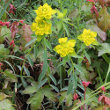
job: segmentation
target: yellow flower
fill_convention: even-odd
[[[68,38],[66,37],[64,38],[59,38],[58,42],[59,40],[59,43],[63,43],[67,42]]]
[[[52,15],[56,13],[57,12],[50,7],[52,6],[49,6],[46,2],[44,5],[39,7],[37,11],[36,9],[35,11],[38,17],[42,18],[40,19],[45,19],[43,18],[47,19],[51,19]]]
[[[82,34],[78,36],[78,38],[79,40],[84,42],[86,46],[90,46],[92,43],[93,45],[97,42],[95,38],[97,35],[97,33],[92,31],[89,29],[90,30],[84,29]]]
[[[31,27],[32,31],[34,31],[36,35],[40,35],[49,34],[51,33],[51,23],[47,23],[46,21],[41,19],[37,17],[36,16],[35,22],[32,23]]]
[[[61,38],[58,40],[60,44],[55,47],[54,50],[59,54],[60,54],[61,57],[64,57],[68,55],[76,53],[75,52],[75,51],[73,47],[75,46],[76,41],[74,40],[68,40],[68,38],[66,37],[62,38]]]
[[[36,23],[34,21],[31,26],[32,31],[36,31]]]
[[[74,47],[76,42],[75,40],[69,40],[68,43],[69,48],[70,47]]]

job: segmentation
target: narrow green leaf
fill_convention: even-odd
[[[21,77],[21,81],[24,88],[28,87],[27,86],[27,83],[23,77]]]
[[[15,75],[15,71],[13,67],[8,61],[4,60],[4,62],[8,64],[10,66],[14,73]]]
[[[27,47],[36,41],[38,39],[33,39],[24,46]]]
[[[38,49],[36,45],[34,47],[34,57],[36,58],[38,53]]]
[[[73,89],[73,81],[70,81],[68,88],[67,95],[71,93],[72,93]]]
[[[27,76],[30,76],[30,73],[28,69],[24,66],[24,68],[23,66],[25,73],[26,71]]]
[[[44,78],[47,71],[48,66],[47,65],[47,50],[45,48],[43,56],[43,67],[42,72],[39,77],[38,80],[40,81]]]
[[[31,56],[27,56],[27,58],[31,67],[33,67],[33,62],[31,58],[29,57]]]
[[[7,58],[10,57],[10,58],[15,59],[15,58],[23,61],[25,60],[23,59],[13,55],[8,55]]]
[[[73,85],[76,90],[77,87],[77,78],[75,72],[73,75]]]
[[[67,106],[71,106],[72,104],[72,98],[73,100],[72,94],[68,94],[70,95],[67,95],[66,100],[66,104]]]
[[[78,65],[74,64],[74,66],[78,72],[83,73],[83,71],[81,70],[83,70],[80,65]]]
[[[8,2],[4,4],[6,6],[3,6],[3,11],[2,9],[1,7],[0,14],[0,19],[1,19],[4,13],[12,0],[9,0]]]
[[[67,73],[69,74],[67,75],[71,75],[72,71],[73,71],[73,67],[70,67]]]
[[[47,81],[47,78],[42,81],[40,82],[39,83],[38,89],[42,87]]]
[[[57,81],[56,80],[52,74],[49,74],[49,76],[54,83],[56,85],[57,85]]]
[[[50,42],[45,38],[44,37],[44,42],[46,46],[46,47],[50,49],[50,51],[52,51],[52,47]]]
[[[53,85],[50,85],[55,91],[59,93],[59,89]]]
[[[107,63],[109,64],[110,62],[110,58],[105,54],[102,55],[102,56]]]
[[[70,34],[69,31],[68,26],[64,23],[63,24],[64,30],[66,31],[68,38]]]

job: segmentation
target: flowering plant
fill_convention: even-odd
[[[110,108],[110,77],[109,79],[110,73],[110,29],[110,1],[108,0],[36,0],[38,1],[32,0],[0,0],[0,82],[0,110],[50,110],[99,110],[103,109],[106,110]]]

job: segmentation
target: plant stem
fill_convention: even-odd
[[[106,84],[110,71],[110,62],[109,65],[108,70],[106,75],[105,82]]]
[[[81,106],[88,102],[90,99],[91,101],[91,98],[102,92],[100,89],[102,87],[99,87],[99,88],[92,92],[91,93],[89,96],[91,96],[89,98],[85,100],[80,104],[72,109],[72,110],[76,110]],[[102,86],[107,86],[106,89],[106,90],[109,89],[110,88],[110,82],[107,83]],[[96,93],[95,94],[95,92],[96,92]],[[109,88],[108,88],[108,87],[109,87]]]

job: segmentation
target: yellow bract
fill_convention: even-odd
[[[63,43],[67,42],[68,38],[66,36],[65,38],[61,38],[57,41],[59,41],[59,43]]]
[[[73,47],[75,46],[76,41],[74,40],[68,40],[68,38],[66,37],[62,38],[60,38],[59,41],[60,44],[55,47],[54,50],[59,54],[60,54],[61,57],[64,57],[68,55],[76,53],[75,52],[75,51]]]
[[[49,34],[51,33],[51,23],[48,23],[44,20],[42,20],[38,18],[35,19],[36,22],[32,23],[31,27],[32,31],[34,31],[36,35],[40,35]]]
[[[49,34],[51,33],[51,25],[52,25],[50,20],[52,16],[52,15],[56,13],[57,12],[50,7],[52,6],[49,6],[46,2],[44,5],[39,7],[38,10],[35,10],[36,14],[37,12],[37,17],[35,18],[35,22],[32,23],[31,27],[32,31],[34,31],[36,35],[40,35]]]
[[[52,6],[49,6],[46,2],[44,5],[39,7],[37,11],[36,9],[35,11],[37,15],[38,16],[42,19],[45,19],[43,18],[47,19],[51,19],[52,15],[56,13],[57,12],[50,7]]]
[[[84,29],[82,34],[78,36],[78,39],[84,42],[86,46],[91,46],[89,45],[93,44],[97,42],[95,38],[97,35],[97,33],[92,31],[89,29],[90,30]]]

